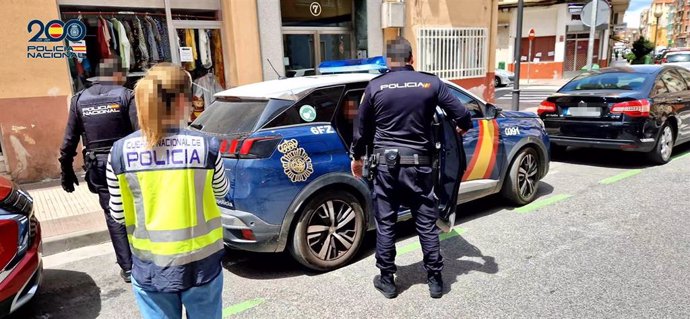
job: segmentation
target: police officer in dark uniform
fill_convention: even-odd
[[[85,179],[91,192],[98,194],[100,205],[104,212],[109,234],[115,250],[117,262],[121,268],[120,275],[125,282],[130,282],[132,260],[125,226],[114,221],[109,211],[109,203],[110,197],[106,177],[106,167],[108,154],[114,142],[138,129],[138,124],[133,92],[122,86],[125,82],[124,73],[121,67],[119,59],[115,57],[106,59],[99,65],[99,72],[94,85],[72,96],[63,143],[60,149],[61,179],[63,189],[70,194],[75,190],[74,184],[79,185],[72,164],[80,139],[84,146],[84,167],[86,174]]]
[[[374,286],[387,298],[397,297],[397,289],[394,282],[395,264],[395,227],[399,208],[403,205],[410,208],[415,221],[423,252],[424,267],[428,274],[427,278],[431,297],[440,298],[443,292],[442,276],[443,260],[440,251],[439,229],[436,225],[439,214],[433,188],[432,162],[434,149],[432,124],[436,106],[443,108],[450,118],[455,120],[458,133],[462,134],[472,127],[469,111],[449,91],[439,78],[431,74],[414,71],[411,47],[408,41],[403,38],[397,38],[387,44],[387,55],[390,71],[372,80],[366,88],[358,115],[359,130],[355,132],[351,150],[353,175],[361,177],[363,164],[361,158],[368,152],[367,148],[373,143],[373,154],[378,162],[373,183],[377,229],[376,264],[382,274],[374,279]]]

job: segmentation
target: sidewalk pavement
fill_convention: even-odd
[[[59,180],[20,185],[34,198],[34,212],[41,224],[43,235],[43,252],[45,256],[82,247],[110,241],[105,221],[104,213],[99,204],[98,196],[90,192],[82,176],[80,176],[79,186],[75,186],[75,192],[68,193],[63,190]]]

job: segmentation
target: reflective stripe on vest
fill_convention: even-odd
[[[182,265],[205,258],[222,249],[223,249],[222,228],[219,213],[211,212],[211,217],[207,220],[204,207],[217,207],[213,198],[213,190],[207,186],[212,175],[212,170],[193,169],[150,172],[130,172],[122,174],[131,194],[135,221],[129,220],[126,227],[133,254],[143,260],[151,261],[162,267],[174,265]],[[145,178],[155,178],[160,176],[145,174],[167,174],[193,174],[194,189],[189,191],[194,194],[196,225],[187,227],[174,229],[149,229],[146,222],[147,212],[144,202],[147,198],[147,190],[142,188],[139,174]],[[150,217],[149,224],[165,225],[166,219],[177,215],[173,213],[161,212],[162,216]],[[165,190],[156,189],[157,197]],[[205,203],[205,198],[208,202],[211,197],[210,203]],[[170,185],[173,189],[178,185]],[[173,191],[169,196],[175,196]],[[180,209],[187,209],[187,207],[180,207]],[[126,193],[123,191],[123,200]],[[170,201],[176,201],[172,197]]]

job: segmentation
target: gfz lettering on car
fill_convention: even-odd
[[[300,263],[309,268],[324,271],[343,266],[358,252],[366,231],[375,229],[371,193],[366,181],[351,177],[348,149],[352,139],[358,107],[367,84],[376,74],[361,73],[343,74],[351,70],[377,70],[385,68],[385,60],[379,57],[370,59],[324,62],[319,68],[322,75],[277,80],[241,86],[216,94],[217,100],[190,127],[222,139],[221,150],[232,189],[225,199],[217,203],[221,206],[225,242],[230,248],[261,252],[280,252],[287,249]],[[496,193],[501,193],[517,205],[523,205],[535,199],[539,181],[549,169],[549,140],[540,119],[531,113],[501,111],[452,83],[446,82],[452,93],[472,111],[474,126],[463,138],[467,158],[461,159],[458,150],[443,142],[440,151],[441,166],[437,192],[441,209]],[[439,107],[437,117],[443,134],[456,134]],[[462,160],[468,163],[468,170],[460,178],[458,168]],[[399,220],[410,218],[409,209],[402,209]],[[456,182],[463,179],[459,189]]]

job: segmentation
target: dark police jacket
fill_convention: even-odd
[[[71,164],[81,137],[86,152],[95,151],[107,153],[114,142],[138,129],[138,123],[133,91],[122,86],[107,84],[96,84],[91,87],[80,92],[73,96],[70,105],[67,124],[63,141],[60,150],[60,161],[64,167]]]
[[[444,83],[435,75],[419,72],[415,72],[411,65],[394,69],[371,80],[365,91],[362,102],[359,107],[358,119],[359,129],[355,132],[351,152],[354,158],[359,159],[366,153],[366,147],[373,143],[375,149],[388,148],[406,149],[421,154],[430,154],[434,153],[433,136],[433,122],[436,106],[440,106],[451,119],[455,120],[457,126],[466,131],[472,127],[470,112],[466,109],[458,99],[451,94]]]

